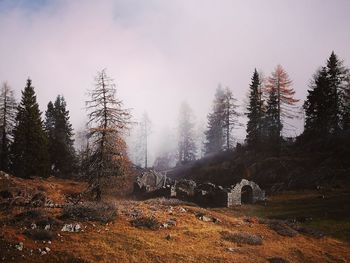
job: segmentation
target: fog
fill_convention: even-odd
[[[350,56],[350,1],[283,1],[279,0],[261,1],[214,1],[204,0],[96,1],[76,0],[48,1],[42,0],[24,1],[0,0],[0,81],[7,81],[14,90],[18,101],[27,77],[32,78],[42,112],[46,111],[46,104],[60,93],[65,96],[71,116],[71,121],[76,131],[84,127],[86,116],[84,106],[87,90],[92,88],[96,72],[104,68],[116,82],[118,95],[124,102],[124,107],[131,108],[135,121],[146,111],[153,123],[150,141],[150,159],[154,158],[157,151],[164,148],[163,130],[168,134],[176,131],[176,124],[179,107],[182,101],[187,101],[192,108],[198,123],[205,123],[215,91],[219,83],[232,89],[234,95],[239,101],[244,112],[244,102],[254,67],[268,76],[278,63],[282,64],[292,79],[297,98],[304,100],[308,84],[315,70],[324,63],[333,49],[349,66]],[[302,131],[302,119],[295,123],[295,129],[288,131],[292,136]],[[238,141],[244,140],[245,132],[244,128],[234,131]]]

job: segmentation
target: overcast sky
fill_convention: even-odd
[[[28,76],[32,79],[42,111],[44,111],[49,100],[54,100],[57,94],[65,95],[75,130],[81,128],[85,120],[84,102],[86,98],[86,90],[93,87],[93,79],[97,71],[106,68],[109,75],[115,79],[119,97],[124,101],[125,107],[132,108],[136,119],[146,110],[153,123],[153,149],[157,149],[157,138],[163,129],[174,129],[180,102],[186,100],[193,109],[198,122],[205,122],[218,83],[231,88],[241,104],[245,98],[252,74],[255,67],[267,77],[279,62],[292,78],[297,98],[304,99],[310,78],[317,68],[325,63],[332,50],[344,60],[346,65],[350,65],[350,0],[318,0],[299,1],[267,0],[245,1],[205,0],[118,0],[112,1],[64,0],[60,1],[30,0],[24,1],[0,0],[0,81],[7,81],[14,90],[18,99]],[[241,140],[245,134],[241,131],[236,134]]]

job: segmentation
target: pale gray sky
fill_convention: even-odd
[[[98,1],[78,0],[21,0],[0,0],[0,81],[7,80],[16,93],[18,99],[29,75],[32,79],[43,112],[49,100],[54,100],[57,94],[64,94],[75,130],[82,126],[85,118],[84,104],[87,89],[92,88],[94,75],[100,69],[107,68],[107,73],[115,79],[120,97],[128,108],[132,108],[136,119],[146,110],[153,123],[153,149],[157,148],[157,138],[163,129],[173,129],[181,101],[186,100],[192,107],[198,121],[205,120],[218,83],[230,87],[241,103],[245,97],[254,67],[268,75],[278,63],[282,64],[294,82],[297,97],[303,100],[311,77],[317,68],[324,64],[333,49],[344,60],[346,65],[350,65],[350,1],[321,0],[289,0],[242,1],[210,0],[115,0]],[[244,138],[244,131],[239,131],[237,137]]]

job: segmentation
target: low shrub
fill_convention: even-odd
[[[53,232],[48,230],[40,229],[29,229],[24,232],[24,233],[26,236],[34,240],[45,240],[45,241],[49,240],[53,240],[55,236]]]
[[[132,226],[139,228],[145,228],[153,230],[155,230],[159,229],[161,224],[160,223],[156,218],[152,217],[140,217],[131,221]]]
[[[233,242],[240,244],[258,245],[262,245],[263,241],[261,237],[253,234],[245,233],[235,233],[224,231],[221,233],[222,238],[225,240]]]
[[[112,204],[101,202],[84,202],[86,203],[65,206],[61,217],[64,219],[82,220],[93,221],[97,221],[105,223],[112,221],[116,218],[116,207]]]
[[[291,237],[293,237],[297,235],[299,233],[284,223],[279,221],[270,221],[268,224],[269,228],[273,230],[277,233],[282,236]]]

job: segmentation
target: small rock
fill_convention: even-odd
[[[20,251],[22,251],[24,246],[23,243],[24,242],[19,242],[19,244],[15,245],[15,248]]]
[[[34,223],[31,224],[31,229],[36,229],[37,227],[38,226]]]
[[[199,219],[205,222],[212,222],[213,221],[212,218],[209,217],[205,215],[203,215],[199,217]]]
[[[233,253],[239,251],[239,248],[234,248],[230,247],[226,249],[227,251]]]
[[[47,253],[51,251],[52,250],[48,247],[45,247],[45,250]]]
[[[62,227],[61,231],[64,232],[78,232],[82,229],[81,228],[80,224],[66,224]]]
[[[185,208],[181,207],[180,206],[179,211],[182,213],[188,212],[187,211]]]
[[[172,238],[173,237],[169,234],[164,238],[167,240],[171,240]]]
[[[46,225],[44,229],[46,230],[50,230],[50,225]]]

